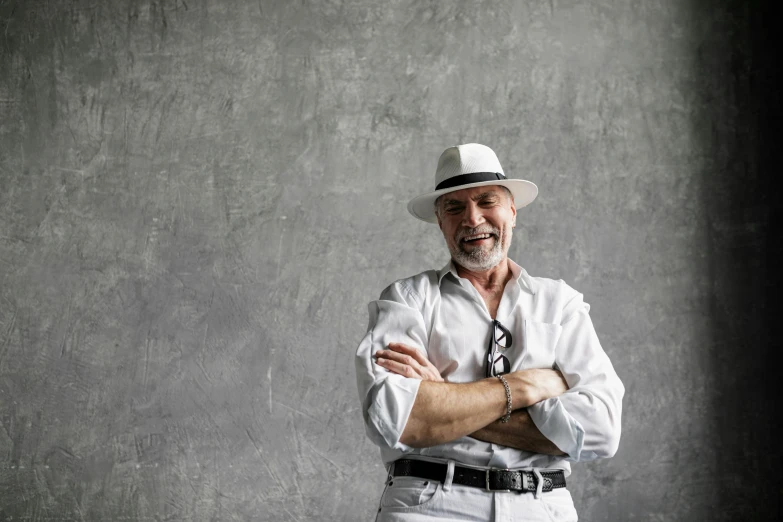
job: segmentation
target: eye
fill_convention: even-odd
[[[446,213],[453,215],[457,214],[462,211],[462,208],[460,207],[447,207],[446,209]]]

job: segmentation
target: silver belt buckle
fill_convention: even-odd
[[[490,468],[485,471],[485,488],[487,492],[496,491],[502,491],[509,492],[515,490],[507,489],[491,489],[490,486],[489,475],[491,471],[512,471],[507,468]],[[523,480],[524,482],[524,477]]]

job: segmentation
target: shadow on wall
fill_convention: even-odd
[[[714,396],[718,431],[712,439],[720,473],[718,480],[720,505],[713,520],[780,520],[781,512],[780,446],[778,433],[781,417],[776,391],[781,374],[778,360],[783,333],[778,330],[783,309],[781,304],[783,253],[780,231],[783,221],[780,181],[781,159],[781,82],[778,49],[781,43],[779,3],[762,1],[706,2],[693,2],[702,13],[720,13],[710,18],[713,49],[700,49],[699,60],[704,99],[710,101],[703,116],[710,124],[701,126],[703,149],[711,152],[703,173],[704,200],[708,216],[712,326],[712,368],[718,388]]]

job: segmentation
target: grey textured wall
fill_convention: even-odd
[[[765,15],[741,2],[626,1],[456,1],[372,0],[315,2],[203,0],[0,1],[0,520],[372,520],[385,476],[376,449],[365,439],[354,384],[352,354],[367,325],[366,304],[394,279],[444,264],[448,255],[437,230],[406,215],[407,199],[430,188],[436,159],[444,147],[474,140],[495,148],[507,173],[537,182],[541,197],[522,213],[511,255],[533,274],[564,279],[585,293],[601,338],[627,389],[622,447],[613,460],[576,465],[570,486],[583,520],[772,520],[779,512],[778,486],[770,480],[780,460],[768,431],[774,381],[768,365],[775,336],[764,325],[773,314],[775,264],[781,256],[770,225],[776,208],[764,174],[775,158],[764,101],[776,96],[764,68],[772,62],[759,34]]]

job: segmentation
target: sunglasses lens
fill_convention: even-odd
[[[503,325],[496,321],[495,322],[495,342],[502,348],[507,349],[511,347],[512,343],[512,336],[509,330],[504,327]]]
[[[510,363],[507,357],[503,355],[499,355],[495,360],[492,369],[492,375],[495,376],[504,374],[509,373],[510,369]]]

